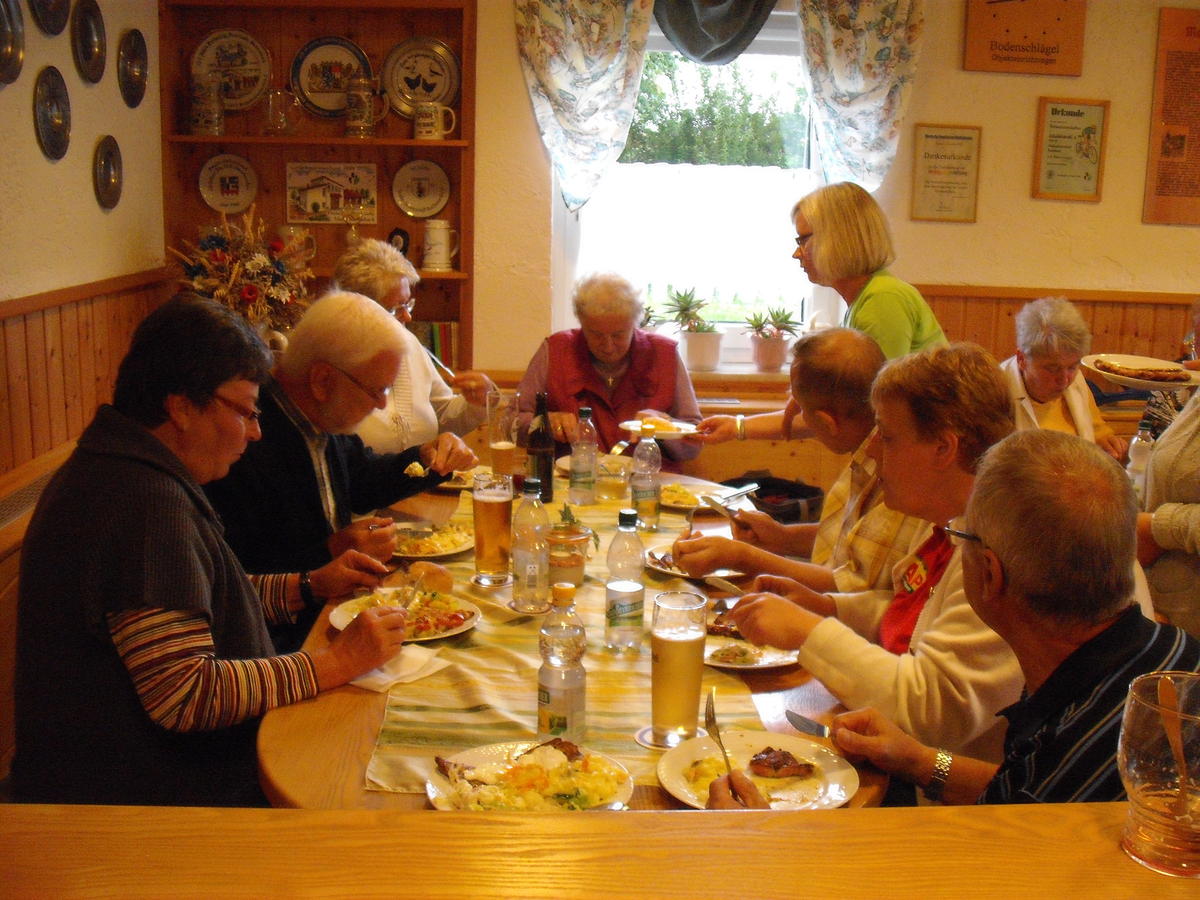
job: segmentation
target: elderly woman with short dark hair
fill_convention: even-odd
[[[1083,318],[1073,304],[1061,297],[1046,297],[1027,303],[1015,316],[1017,353],[1000,364],[1008,382],[1017,430],[1040,428],[1074,434],[1094,443],[1117,460],[1123,459],[1128,446],[1103,419],[1080,368],[1081,359],[1090,351],[1091,334]]]
[[[578,435],[578,409],[591,406],[602,452],[626,437],[619,424],[645,414],[694,423],[700,420],[699,409],[688,373],[672,339],[640,329],[644,303],[630,282],[616,274],[596,274],[580,280],[574,290],[573,307],[581,327],[551,334],[536,351],[519,386],[522,425],[526,427],[533,413],[536,392],[547,391],[554,438],[564,452]],[[694,457],[700,450],[699,444],[671,440],[662,444],[667,469],[676,462]]]

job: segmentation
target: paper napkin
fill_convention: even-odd
[[[413,644],[403,645],[402,650],[385,664],[355,679],[350,683],[363,688],[380,692],[388,690],[393,684],[412,682],[431,674],[449,665],[449,662],[435,658],[438,652],[437,648],[427,648]]]

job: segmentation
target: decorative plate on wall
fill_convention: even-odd
[[[71,115],[70,100],[63,77],[55,66],[46,66],[39,74],[35,85],[34,102],[34,115],[35,129],[39,144],[45,156],[53,160],[61,159],[65,154],[69,145],[71,126]]]
[[[459,85],[459,64],[454,52],[444,43],[433,38],[415,37],[398,44],[390,51],[384,65],[382,83],[392,107],[402,116],[411,117],[415,110],[415,104],[421,102],[437,102],[449,106],[457,96]]]
[[[369,58],[355,43],[343,38],[330,36],[309,41],[295,56],[291,69],[291,83],[293,92],[307,110],[315,115],[328,118],[339,117],[345,114],[347,81],[354,77],[373,78]]]
[[[144,96],[148,78],[148,59],[146,42],[139,29],[131,29],[123,34],[119,43],[117,70],[118,83],[122,97],[128,107],[135,108],[140,104]]]
[[[69,17],[70,9],[70,0],[29,0],[29,6],[40,29],[46,34],[52,36],[60,34],[65,27]]]
[[[98,204],[104,209],[112,209],[118,204],[122,192],[123,180],[122,158],[118,144],[113,136],[107,134],[98,144],[95,151],[93,163],[93,185]]]
[[[209,32],[192,55],[192,74],[214,70],[221,72],[224,104],[227,110],[243,111],[260,100],[269,86],[271,66],[269,52],[246,31],[238,29],[226,29]]]
[[[209,159],[202,168],[199,177],[199,186],[202,197],[207,205],[219,212],[239,214],[249,208],[257,193],[258,181],[256,172],[247,160],[234,154],[220,154]]]
[[[393,177],[393,198],[397,206],[410,217],[422,218],[435,215],[445,207],[450,195],[450,186],[447,174],[440,166],[430,160],[414,160],[399,168]]]
[[[106,59],[106,33],[102,14],[96,0],[77,0],[71,21],[72,52],[77,69],[86,82],[97,83],[101,80],[105,69]]]
[[[24,54],[24,32],[23,19],[18,0],[0,0],[0,83],[12,83],[18,77],[22,67]]]

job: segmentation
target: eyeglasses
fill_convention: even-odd
[[[260,420],[261,412],[253,407],[246,407],[218,394],[214,394],[213,398],[234,412],[247,422],[257,424]]]
[[[810,232],[803,235],[797,235],[795,241],[797,248],[802,250],[806,249],[813,236],[814,232]]]
[[[393,315],[402,310],[407,313],[411,314],[415,307],[416,302],[416,298],[411,298],[407,301],[396,305],[386,310]]]
[[[387,400],[391,392],[391,384],[381,388],[373,389],[365,385],[354,376],[345,370],[333,364],[326,361],[329,366],[342,374],[369,397],[378,406],[386,405]]]
[[[956,546],[962,546],[967,542],[973,542],[977,543],[982,547],[986,546],[983,540],[980,536],[973,533],[952,528],[948,525],[944,525],[943,530],[951,539],[952,543]]]

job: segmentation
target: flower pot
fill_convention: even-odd
[[[782,336],[764,337],[752,333],[751,340],[753,358],[758,372],[776,372],[781,369],[786,358],[789,345],[788,339]]]
[[[722,336],[721,332],[682,332],[685,348],[685,361],[689,371],[700,372],[716,371],[720,357],[720,344]]]

